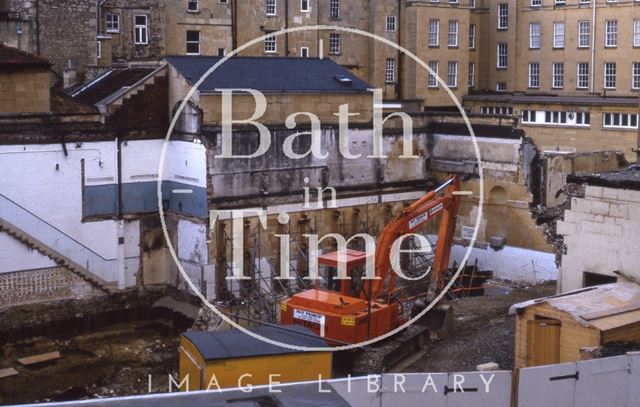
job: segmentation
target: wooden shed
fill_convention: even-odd
[[[510,313],[516,315],[515,348],[515,368],[577,361],[580,360],[580,349],[599,346],[612,342],[627,341],[640,341],[640,286],[633,283],[617,283],[590,287],[558,295],[533,300],[511,306]]]
[[[291,349],[270,344],[238,330],[224,330],[222,331],[193,331],[182,334],[180,339],[179,358],[180,384],[188,377],[188,389],[185,383],[181,390],[217,390],[218,386],[224,388],[264,385],[269,384],[271,374],[271,381],[284,383],[289,382],[316,381],[321,374],[323,380],[331,378],[332,368],[332,352],[309,352]],[[275,327],[263,326],[248,329],[261,336],[282,343],[303,347],[328,347],[326,341],[308,329],[300,326]]]

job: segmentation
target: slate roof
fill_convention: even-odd
[[[343,67],[328,58],[323,59],[291,57],[240,57],[234,56],[224,63],[201,84],[200,89],[201,93],[211,93],[220,88],[248,88],[258,90],[264,93],[349,93],[366,92],[371,86],[358,78]],[[210,68],[223,57],[181,56],[168,56],[166,61],[176,68],[180,74],[193,84]],[[335,77],[343,77],[350,80],[351,84],[341,84]]]
[[[10,47],[4,44],[0,43],[0,69],[6,70],[7,69],[37,68],[48,69],[52,66],[50,62],[43,58],[38,57],[20,50],[16,48]]]
[[[90,105],[94,105],[109,96],[126,87],[132,86],[153,72],[158,67],[135,67],[133,68],[113,68],[106,72],[87,84],[67,91],[75,100]]]
[[[239,358],[294,353],[300,353],[300,351],[273,345],[257,339],[239,330],[234,329],[219,331],[191,331],[183,334],[198,350],[204,359],[208,361],[213,360]],[[309,347],[327,347],[327,343],[308,329],[300,326],[273,327],[269,326],[262,326],[249,329],[254,333],[273,340],[287,344]]]

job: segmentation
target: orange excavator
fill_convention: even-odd
[[[281,302],[281,324],[286,325],[296,324],[305,326],[332,343],[338,345],[358,343],[381,336],[399,327],[408,320],[405,310],[409,302],[403,293],[407,287],[396,287],[396,275],[391,266],[392,247],[398,238],[416,232],[427,222],[440,215],[439,231],[432,264],[428,289],[411,297],[423,306],[430,303],[442,291],[444,276],[447,271],[460,201],[460,196],[454,192],[460,190],[460,180],[454,174],[447,181],[406,208],[393,220],[384,227],[378,239],[375,255],[375,279],[365,279],[362,270],[368,259],[368,253],[350,249],[327,253],[318,257],[318,265],[328,268],[329,286],[321,289],[318,279],[314,288],[300,292]],[[431,327],[413,324],[402,332],[369,347],[369,351],[359,357],[362,363],[353,362],[356,373],[373,373],[383,371],[402,358],[402,354],[412,351],[410,344],[421,347]],[[340,265],[344,267],[346,262],[347,279],[335,280],[331,278]],[[435,320],[444,321],[442,315]]]

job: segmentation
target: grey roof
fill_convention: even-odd
[[[640,190],[640,166],[636,165],[632,165],[627,169],[615,172],[609,172],[594,174],[573,174],[567,176],[567,181],[573,183],[585,183],[589,185],[623,189]]]
[[[300,351],[282,347],[270,344],[234,329],[235,330],[211,331],[191,331],[183,334],[198,350],[205,360],[214,360],[293,353],[300,353]],[[294,325],[278,327],[265,326],[250,328],[252,332],[275,341],[297,346],[314,347],[327,347],[327,342],[306,328]]]
[[[472,124],[472,128],[476,137],[513,139],[519,139],[525,136],[525,132],[523,130],[514,128],[511,126],[483,124]],[[457,135],[466,136],[470,136],[469,129],[465,123],[454,123],[436,122],[434,121],[429,124],[427,129],[430,133],[437,134]]]
[[[366,92],[371,86],[358,78],[346,69],[328,58],[323,59],[291,57],[243,57],[233,56],[218,68],[200,85],[200,92],[209,93],[221,88],[246,88],[258,90],[264,93],[276,93],[280,92],[299,93],[343,93]],[[182,56],[168,56],[166,61],[176,68],[178,72],[192,84],[198,81],[206,71],[219,61],[222,57]],[[336,77],[342,77],[348,79],[351,83],[340,83]]]
[[[518,93],[514,94],[504,93],[476,93],[464,96],[462,100],[469,101],[482,101],[521,104],[545,104],[550,103],[580,105],[609,105],[632,106],[638,106],[640,101],[637,97],[611,96],[607,97],[595,95],[565,95],[534,93]]]

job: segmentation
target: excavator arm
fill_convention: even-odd
[[[424,224],[438,215],[442,214],[435,251],[435,256],[431,271],[431,282],[426,300],[431,301],[442,288],[443,275],[447,271],[456,223],[456,219],[460,204],[460,196],[453,193],[460,190],[460,179],[453,174],[448,180],[436,189],[429,192],[424,196],[405,209],[392,221],[383,228],[377,244],[375,262],[375,273],[376,279],[370,280],[370,284],[363,284],[361,299],[387,297],[394,291],[396,274],[390,272],[391,266],[390,260],[392,244],[401,236],[415,232]]]

